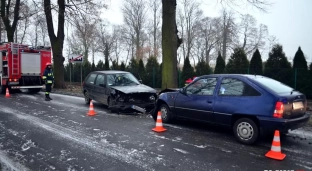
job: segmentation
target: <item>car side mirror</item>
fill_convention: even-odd
[[[100,84],[98,85],[105,88],[107,86],[104,84]]]
[[[139,81],[142,85],[142,80],[140,80]]]
[[[185,88],[184,87],[179,90],[181,92],[179,93],[185,94]]]

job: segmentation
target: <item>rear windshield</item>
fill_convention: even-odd
[[[251,78],[261,84],[267,88],[278,94],[281,93],[290,92],[294,89],[280,82],[270,78],[264,77],[254,77],[256,78]]]

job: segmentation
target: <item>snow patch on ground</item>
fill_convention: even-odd
[[[27,141],[27,142],[22,145],[22,151],[26,151],[30,149],[31,147],[35,147],[35,143],[30,140]]]
[[[32,100],[37,100],[39,96],[30,95],[24,94],[19,94],[18,98],[19,97],[26,98],[34,99]],[[42,96],[42,98],[43,98],[43,97]]]
[[[1,151],[0,152],[0,158],[1,170],[6,171],[4,170],[13,171],[29,171],[29,169],[28,169],[24,166],[19,163],[16,162],[10,159],[7,155],[7,154]]]
[[[289,131],[288,135],[292,137],[306,138],[307,139],[312,140],[312,132],[298,129],[298,130]]]
[[[8,108],[5,106],[0,106],[3,112],[14,115],[18,118],[29,122],[29,124],[33,124],[41,129],[44,129],[52,133],[58,137],[78,144],[90,149],[95,152],[100,153],[107,156],[112,157],[124,162],[133,164],[140,168],[142,168],[145,170],[153,170],[151,166],[156,164],[160,164],[156,158],[150,158],[144,155],[145,153],[136,149],[132,149],[130,150],[123,147],[119,145],[113,144],[108,142],[98,141],[95,138],[75,131],[49,122],[35,117],[19,111]]]
[[[189,152],[186,151],[181,149],[176,148],[172,148],[175,150],[184,154],[188,154]]]

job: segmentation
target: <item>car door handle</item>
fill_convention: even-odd
[[[207,103],[211,104],[212,102],[213,101],[209,101],[208,99]]]

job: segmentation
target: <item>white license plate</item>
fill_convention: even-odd
[[[304,108],[304,106],[302,102],[294,102],[293,105],[293,109],[295,110],[299,109]]]

